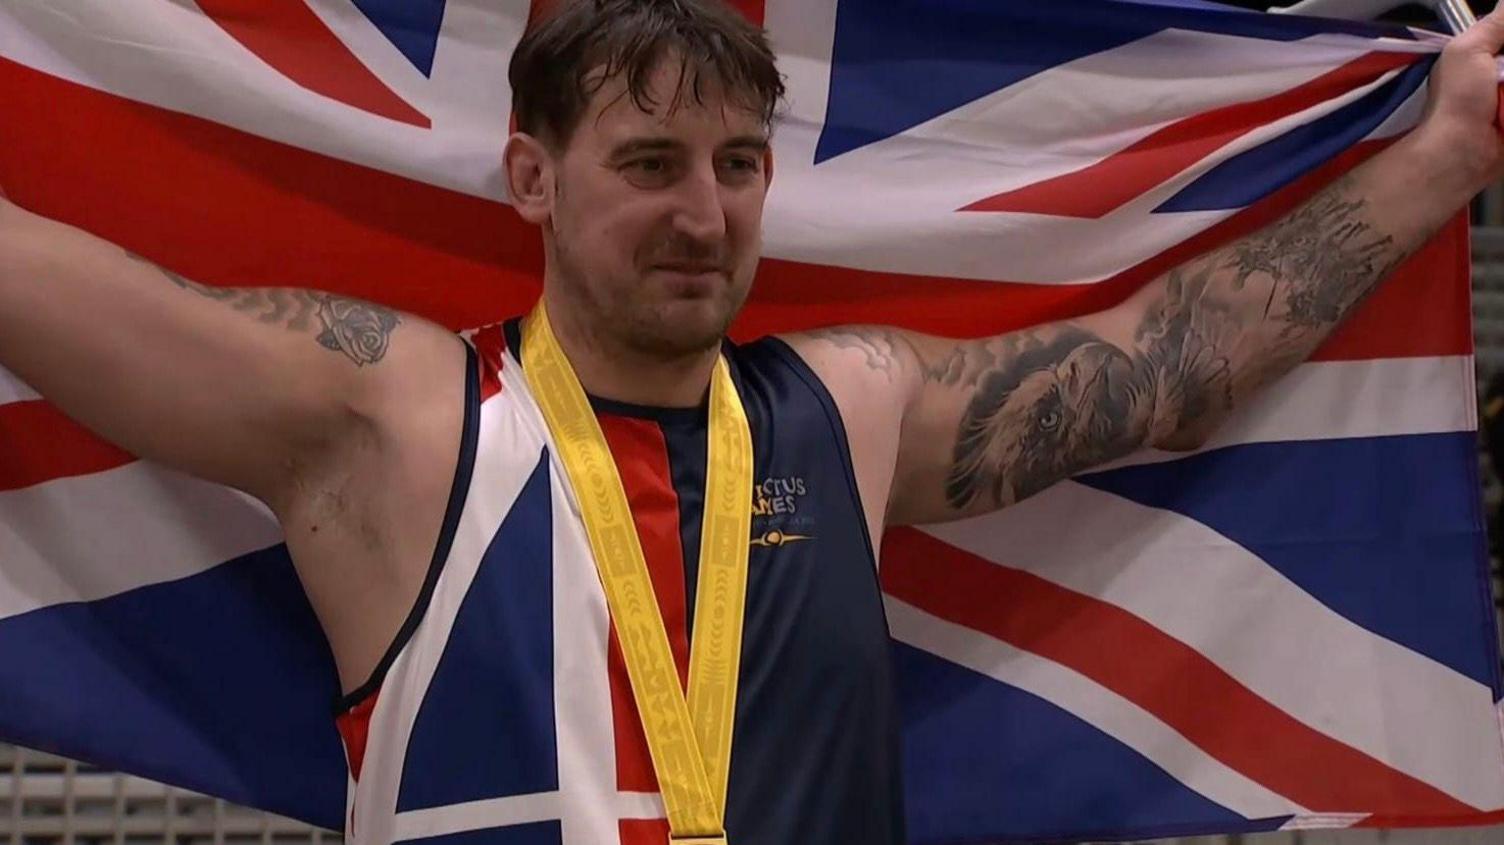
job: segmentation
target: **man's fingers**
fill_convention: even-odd
[[[1461,49],[1484,51],[1491,55],[1498,54],[1504,46],[1504,3],[1500,3],[1496,8],[1454,39]]]

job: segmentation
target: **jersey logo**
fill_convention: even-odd
[[[812,531],[815,518],[807,506],[802,509],[809,489],[803,476],[776,476],[767,478],[753,488],[752,516],[754,521],[751,545],[762,547],[778,547],[800,541],[814,539]]]
[[[752,546],[767,547],[777,547],[803,540],[813,539],[810,535],[786,534],[774,528],[765,532],[762,536],[752,538],[750,542]]]

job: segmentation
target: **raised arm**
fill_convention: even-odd
[[[1418,128],[1275,224],[1176,268],[1108,311],[991,338],[959,342],[885,328],[849,327],[797,336],[791,340],[837,394],[859,462],[894,467],[885,485],[883,469],[867,471],[863,495],[886,491],[888,524],[939,522],[1004,507],[1073,474],[1147,446],[1169,449],[1194,448],[1246,396],[1302,361],[1396,267],[1500,171],[1504,150],[1494,121],[1499,99],[1494,54],[1504,42],[1504,16],[1494,13],[1448,46],[1432,77],[1432,103]],[[866,427],[851,417],[889,423]],[[884,443],[881,428],[900,432]]]
[[[388,362],[393,354],[432,359],[455,353],[441,349],[440,330],[380,306],[315,291],[286,288],[222,289],[199,285],[80,230],[30,213],[0,198],[0,362],[70,416],[133,453],[274,501],[308,476],[318,462],[344,451],[354,438],[369,434],[374,412],[406,377]]]

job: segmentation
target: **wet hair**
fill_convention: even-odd
[[[624,77],[627,95],[640,110],[656,113],[658,105],[648,90],[650,76],[665,59],[678,61],[681,85],[667,106],[670,114],[688,98],[703,106],[706,80],[719,83],[732,104],[759,115],[765,127],[770,128],[786,90],[764,31],[721,0],[559,0],[525,34],[513,54],[509,70],[517,128],[559,149],[567,146],[593,95],[612,79]]]

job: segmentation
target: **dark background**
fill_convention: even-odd
[[[1439,29],[1439,23],[1427,7],[1416,4],[1411,4],[1399,8],[1381,18],[1383,20]],[[1252,9],[1265,10],[1272,7],[1281,7],[1293,5],[1296,0],[1280,0],[1280,2],[1258,2],[1258,0],[1220,0],[1226,4]],[[1469,0],[1469,5],[1477,15],[1481,16],[1494,8],[1495,4],[1494,0]]]

